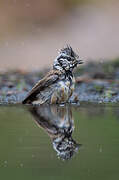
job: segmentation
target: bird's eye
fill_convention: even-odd
[[[71,57],[67,57],[67,60],[70,61],[72,60]]]
[[[65,60],[61,59],[59,61],[60,63],[64,63],[62,62]]]

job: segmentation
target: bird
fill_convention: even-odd
[[[22,104],[42,105],[43,104],[47,103],[48,104],[65,104],[69,102],[69,100],[73,93],[75,86],[75,79],[73,75],[73,71],[77,66],[78,65],[83,63],[83,61],[79,59],[79,57],[74,51],[70,45],[65,46],[67,47],[62,48],[59,52],[59,54],[54,61],[53,65],[52,70],[49,71],[47,75],[36,83],[36,84],[31,90],[26,97],[22,102]]]

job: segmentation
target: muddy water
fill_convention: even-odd
[[[119,179],[119,115],[118,106],[105,105],[85,105],[81,104],[79,108],[73,107],[45,107],[40,107],[4,106],[0,106],[0,179],[30,179],[28,180],[37,179],[82,179],[98,180],[99,179],[106,180]]]

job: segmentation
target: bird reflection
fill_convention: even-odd
[[[38,125],[44,129],[47,132],[51,139],[53,146],[54,150],[57,152],[58,158],[59,156],[62,160],[66,160],[71,158],[78,150],[81,144],[76,143],[76,142],[72,137],[72,133],[74,130],[74,121],[72,117],[72,111],[70,107],[68,106],[62,106],[64,107],[58,106],[33,106],[29,108],[29,110],[33,116],[35,121],[37,122],[37,126]]]

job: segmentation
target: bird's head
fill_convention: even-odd
[[[59,55],[55,60],[54,63],[53,68],[59,70],[71,71],[76,67],[77,67],[78,64],[82,64],[84,62],[78,58],[80,57],[73,51],[73,50],[71,46],[67,45],[67,47],[60,50]]]

